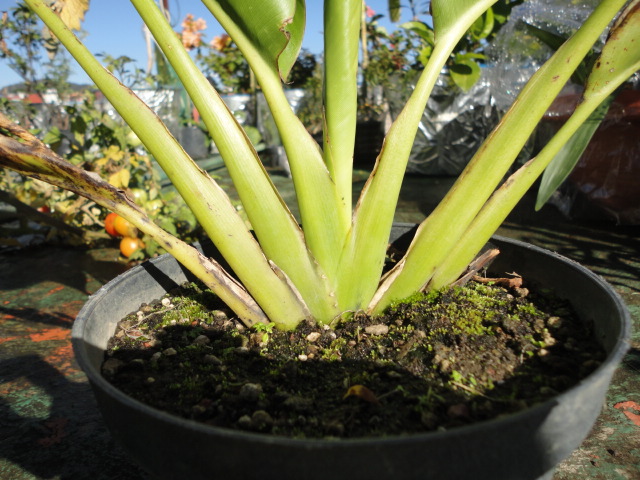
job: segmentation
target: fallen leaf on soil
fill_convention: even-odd
[[[366,387],[362,385],[352,385],[347,391],[343,398],[344,399],[350,396],[355,396],[359,397],[363,400],[368,402],[378,404],[378,400],[375,394],[371,390]]]
[[[624,402],[620,402],[614,405],[614,408],[618,409],[623,411],[623,412],[636,426],[640,427],[640,414],[632,412],[633,409],[636,412],[640,412],[640,405],[633,401],[626,401]]]

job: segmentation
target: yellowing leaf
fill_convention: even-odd
[[[123,169],[111,175],[108,180],[110,184],[117,188],[125,188],[128,186],[130,179],[130,173],[127,169]]]
[[[72,30],[80,30],[82,21],[84,20],[84,16],[89,7],[89,0],[54,0],[52,4],[53,9],[55,10],[66,25]]]
[[[119,147],[112,145],[106,150],[105,155],[106,158],[109,159],[116,161],[119,161],[123,159],[125,154]]]
[[[367,402],[376,404],[379,403],[376,396],[370,389],[363,385],[352,385],[347,391],[343,398],[344,399],[350,396],[356,396]]]

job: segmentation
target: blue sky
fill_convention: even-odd
[[[91,0],[83,27],[86,31],[85,44],[94,53],[108,53],[115,57],[125,55],[135,59],[142,69],[146,64],[146,49],[141,27],[141,20],[128,0]],[[177,30],[181,21],[187,13],[193,13],[196,18],[201,17],[207,21],[206,39],[211,39],[223,31],[202,4],[196,0],[170,0],[170,10]],[[322,0],[307,0],[308,15],[304,47],[314,53],[319,53],[322,49]],[[0,59],[0,87],[19,82],[20,78]],[[368,4],[375,12],[387,15],[387,0],[368,0]],[[73,64],[72,82],[88,83],[88,79],[77,65]],[[5,11],[16,5],[16,0],[0,0],[0,11]],[[385,19],[380,23],[390,31],[397,28]],[[403,21],[408,19],[409,13],[405,11]]]

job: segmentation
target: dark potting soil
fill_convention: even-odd
[[[293,332],[281,332],[269,325],[246,330],[214,295],[192,283],[184,286],[151,305],[145,305],[121,321],[110,343],[103,367],[103,375],[124,393],[158,409],[210,425],[301,438],[347,438],[405,434],[451,428],[512,413],[545,400],[569,388],[595,369],[605,356],[589,329],[573,315],[567,304],[546,293],[542,295],[520,287],[507,288],[485,283],[471,282],[466,286],[418,296],[408,303],[394,305],[384,316],[373,318],[360,313],[331,327],[304,322]]]

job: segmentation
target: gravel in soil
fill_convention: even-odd
[[[301,438],[348,438],[395,435],[447,429],[515,412],[548,399],[570,387],[596,369],[605,355],[587,327],[574,317],[568,306],[545,291],[543,296],[520,287],[507,288],[485,283],[471,282],[466,286],[418,296],[390,308],[385,315],[373,318],[360,313],[330,326],[304,322],[293,332],[278,331],[272,324],[253,329],[245,329],[213,294],[190,283],[121,320],[107,350],[102,374],[123,392],[151,406],[182,417],[217,426]]]

